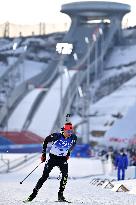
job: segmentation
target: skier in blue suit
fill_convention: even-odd
[[[123,149],[121,149],[119,154],[117,154],[117,156],[115,158],[115,167],[117,170],[117,176],[118,180],[124,180],[125,178],[125,170],[127,169],[128,165],[128,159],[127,154],[124,153]],[[122,171],[122,175],[121,173]]]
[[[49,176],[49,174],[53,168],[53,167],[58,166],[62,174],[62,178],[60,182],[60,185],[58,195],[58,201],[67,202],[67,201],[63,195],[64,189],[65,191],[65,186],[67,182],[68,174],[68,165],[67,161],[70,155],[70,153],[73,149],[76,144],[77,137],[74,133],[73,127],[71,123],[69,122],[70,123],[66,123],[63,128],[63,131],[59,133],[53,133],[45,138],[44,142],[43,143],[43,148],[42,152],[41,161],[44,162],[46,161],[46,154],[47,144],[50,142],[52,142],[52,144],[49,155],[49,158],[47,162],[45,165],[42,176],[38,181],[35,187],[34,188],[32,193],[25,202],[29,202],[33,200],[36,196],[37,195],[39,190],[42,186]]]

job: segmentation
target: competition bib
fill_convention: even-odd
[[[55,142],[54,143],[51,148],[50,153],[58,156],[66,156],[70,147],[71,147],[73,143],[72,144],[72,139],[70,137],[66,139],[63,137],[60,138],[60,139]]]

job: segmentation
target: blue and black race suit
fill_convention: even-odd
[[[43,183],[46,181],[49,176],[49,174],[53,168],[53,167],[58,166],[62,174],[62,178],[60,182],[60,186],[59,191],[62,192],[64,191],[68,176],[68,168],[67,157],[70,156],[70,153],[73,149],[76,144],[77,138],[78,137],[74,134],[67,138],[64,137],[63,133],[54,133],[46,137],[43,143],[43,149],[42,153],[45,154],[46,154],[46,152],[47,146],[49,142],[52,142],[52,145],[50,150],[49,157],[48,161],[45,165],[42,177],[39,179],[36,185],[35,189],[38,190],[42,187]]]
[[[75,134],[72,134],[70,137],[66,138],[64,137],[63,133],[54,133],[50,135],[44,140],[43,147],[43,153],[46,153],[47,144],[50,142],[52,142],[53,143],[51,147],[50,153],[55,155],[58,156],[66,156],[70,155],[70,151],[72,150],[76,143],[77,137]]]

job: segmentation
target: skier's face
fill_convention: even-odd
[[[64,134],[66,137],[70,137],[73,133],[73,132],[72,128],[71,130],[64,130]]]

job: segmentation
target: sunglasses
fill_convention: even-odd
[[[73,130],[64,130],[68,133],[66,134],[72,134],[73,132]]]

